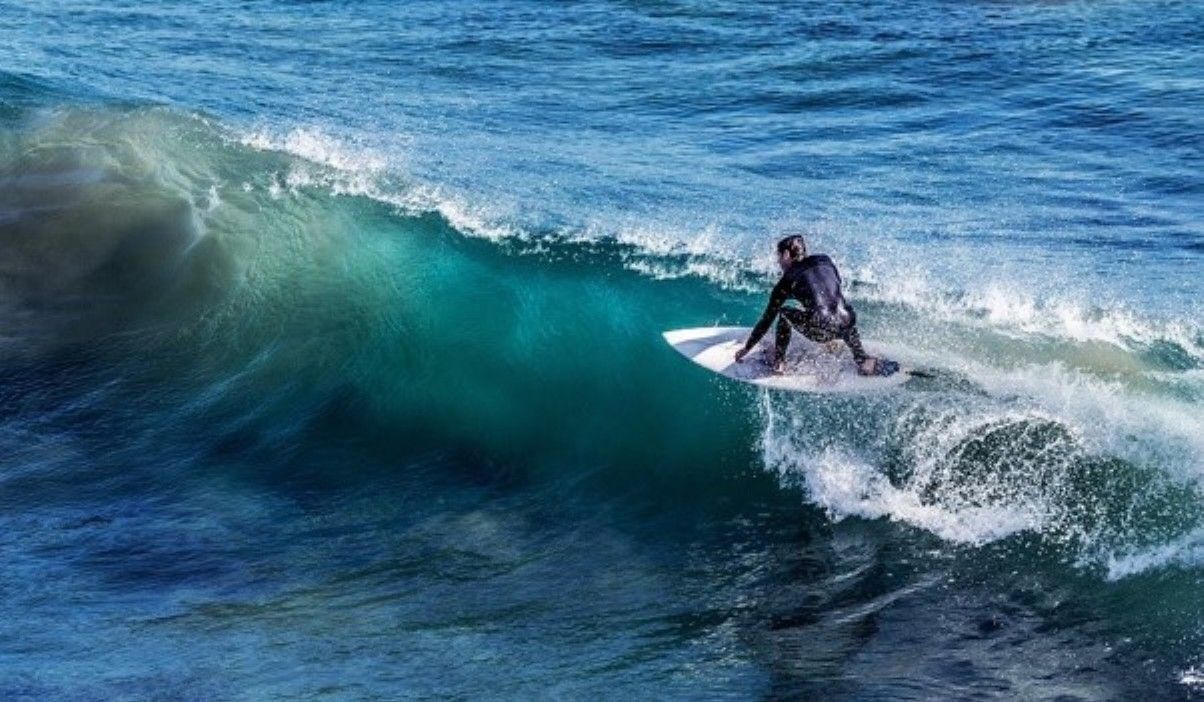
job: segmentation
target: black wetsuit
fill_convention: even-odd
[[[822,344],[839,338],[848,345],[857,363],[869,358],[862,346],[856,327],[856,314],[844,299],[841,290],[841,278],[832,260],[827,255],[812,255],[794,263],[787,269],[772,290],[768,304],[762,316],[753,329],[745,346],[751,350],[767,332],[774,319],[779,318],[774,342],[780,359],[789,344],[792,327],[811,340]],[[802,304],[802,309],[783,304],[792,296]]]

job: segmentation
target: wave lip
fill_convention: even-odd
[[[162,109],[119,110],[79,109],[56,111],[38,115],[0,144],[0,288],[4,293],[0,323],[15,341],[5,349],[24,354],[97,338],[202,305],[219,295],[231,269],[229,254],[211,234],[211,216],[220,204],[219,175],[198,153],[190,139],[212,133],[199,121]]]
[[[317,129],[297,128],[281,134],[262,129],[237,135],[234,141],[255,150],[284,153],[297,158],[278,182],[274,194],[307,187],[323,188],[335,195],[364,197],[397,208],[407,215],[438,214],[454,228],[464,234],[492,240],[527,238],[526,232],[505,222],[505,213],[482,205],[470,204],[467,199],[453,195],[446,188],[418,183],[399,174],[402,170],[396,157],[387,158],[373,149],[341,140]]]
[[[548,226],[532,224],[530,217],[497,198],[478,197],[440,183],[426,183],[410,175],[404,152],[384,153],[357,141],[339,138],[319,129],[304,127],[283,131],[260,129],[238,133],[233,140],[254,150],[284,153],[297,158],[274,186],[274,193],[316,186],[337,195],[361,196],[390,205],[409,215],[436,213],[461,233],[490,240],[517,243],[537,252],[551,244],[614,244],[627,250],[621,258],[628,268],[654,279],[702,278],[729,290],[762,293],[772,281],[773,267],[766,251],[749,252],[734,243],[743,239],[712,226],[676,227],[649,220],[617,219],[603,223],[558,221]],[[915,253],[892,243],[889,256],[877,255],[866,261],[855,252],[862,246],[852,240],[845,255],[855,303],[902,306],[906,316],[979,329],[1018,339],[1051,339],[1070,344],[1103,344],[1134,353],[1160,352],[1164,345],[1185,358],[1176,363],[1204,368],[1204,332],[1192,316],[1171,319],[1157,318],[1119,304],[1086,303],[1067,294],[1041,297],[1023,292],[1020,284],[992,283],[961,289],[936,283],[933,274],[915,267]],[[816,231],[821,247],[825,238],[847,239],[820,226],[802,226]],[[538,211],[538,203],[526,209]]]
[[[303,161],[292,165],[275,192],[306,187],[323,187],[333,194],[365,197],[397,208],[406,215],[437,214],[459,233],[497,242],[505,241],[539,253],[548,245],[613,245],[622,249],[621,260],[626,267],[658,281],[696,276],[730,289],[749,291],[759,289],[764,272],[760,261],[754,265],[723,243],[724,236],[713,227],[686,236],[643,222],[604,228],[594,224],[533,227],[522,224],[513,208],[460,194],[443,185],[422,183],[404,174],[404,165],[369,148],[344,141],[317,129],[297,128],[281,134],[259,129],[239,136],[238,142],[253,149],[286,153]]]

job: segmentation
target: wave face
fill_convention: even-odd
[[[736,697],[1016,698],[1036,689],[1077,699],[1188,698],[1200,691],[1204,533],[1204,333],[1200,328],[1201,179],[1195,59],[1178,48],[1199,41],[1199,8],[1105,5],[797,7],[580,5],[571,11],[507,2],[491,8],[339,3],[232,10],[200,3],[147,15],[84,5],[53,48],[41,28],[57,11],[34,2],[12,11],[12,67],[0,71],[0,528],[7,559],[0,689],[5,697],[348,698],[451,696],[694,696],[701,688]],[[727,384],[680,360],[659,338],[666,328],[751,322],[772,279],[767,242],[797,228],[841,263],[867,340],[935,369],[894,393],[865,397],[780,395]],[[201,62],[181,55],[203,25],[210,42]],[[89,56],[95,67],[85,78],[65,55]],[[139,49],[106,59],[110,39]]]

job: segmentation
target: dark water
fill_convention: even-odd
[[[0,520],[0,697],[7,699],[341,699],[458,698],[1189,699],[1200,695],[1204,649],[1203,340],[1200,325],[1204,209],[1200,117],[1204,108],[1204,13],[1192,3],[654,3],[205,3],[0,3]],[[939,369],[893,393],[869,396],[788,396],[727,384],[686,363],[659,339],[666,328],[752,322],[770,279],[769,242],[796,229],[841,263],[866,337]]]

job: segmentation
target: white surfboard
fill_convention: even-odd
[[[772,349],[773,330],[738,364],[733,357],[748,338],[751,327],[706,327],[663,332],[663,337],[676,350],[697,364],[726,377],[764,387],[802,392],[875,392],[897,387],[909,379],[908,366],[902,362],[899,371],[890,376],[863,376],[858,373],[850,351],[842,341],[827,345],[812,342],[795,333],[787,350],[786,365],[783,374],[774,373],[766,360]],[[877,355],[882,351],[872,343],[865,344],[869,353]],[[900,360],[888,354],[891,360]]]

